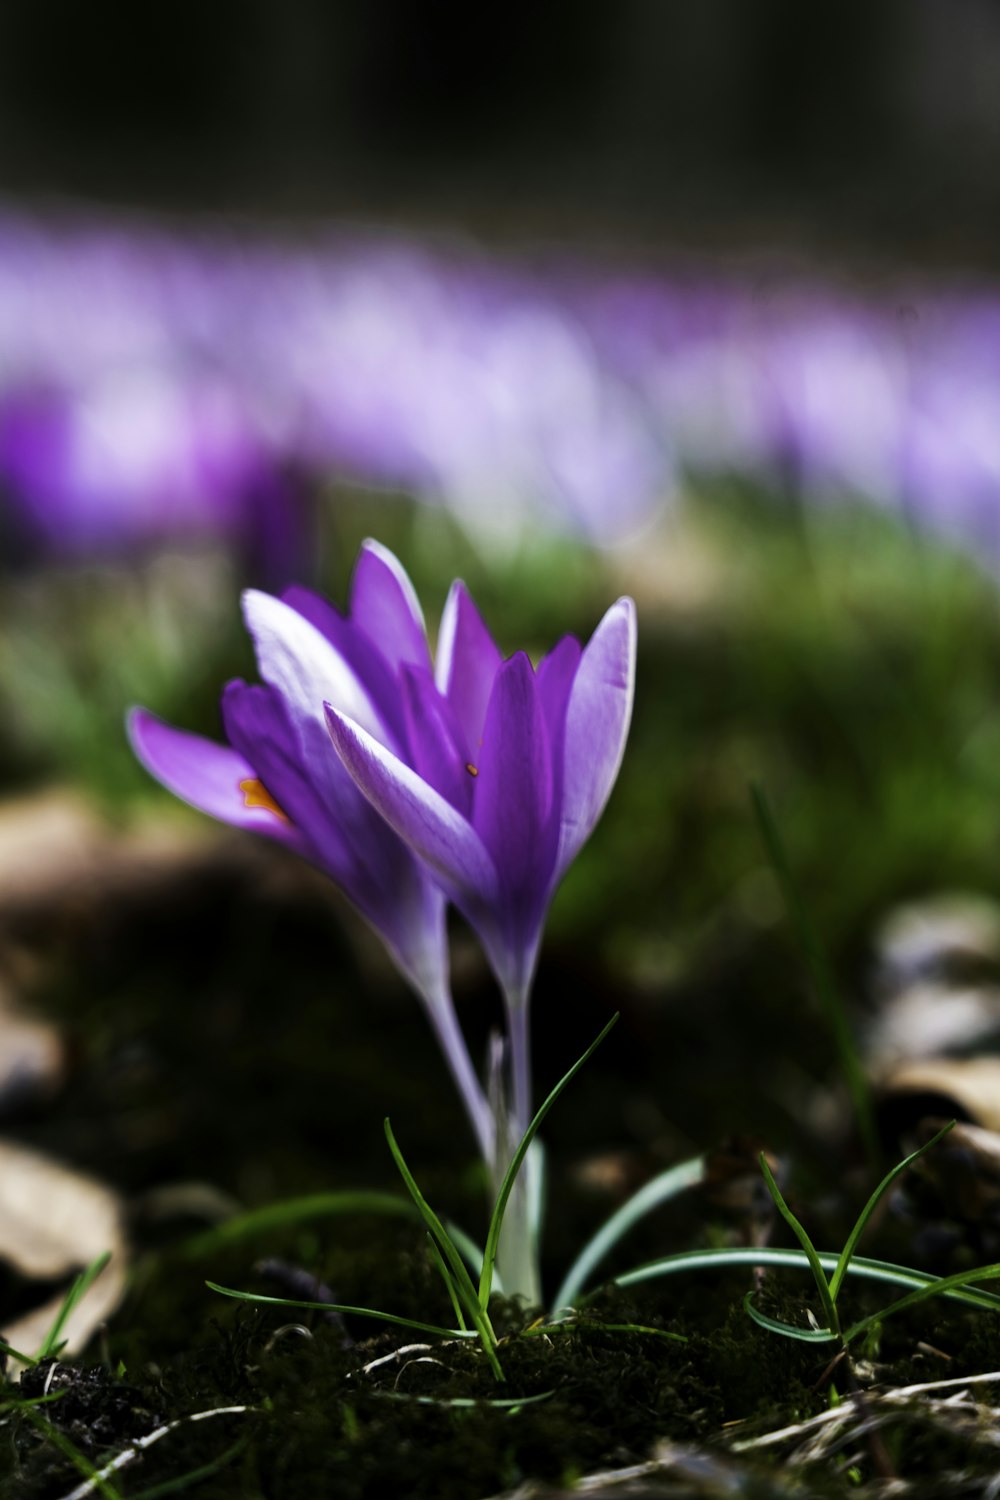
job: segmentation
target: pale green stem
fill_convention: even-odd
[[[508,998],[506,1009],[510,1052],[511,1096],[511,1131],[514,1149],[527,1130],[532,1118],[531,1057],[530,1030],[528,1022],[528,996]]]
[[[496,1132],[493,1117],[484,1091],[472,1064],[451,995],[444,985],[434,995],[425,992],[423,996],[431,1023],[450,1068],[488,1170],[492,1169],[496,1154]]]
[[[498,1248],[497,1269],[505,1294],[521,1296],[529,1306],[542,1306],[538,1247],[540,1210],[538,1185],[539,1155],[534,1145],[529,1152],[509,1198]],[[507,1021],[508,1100],[506,1140],[498,1136],[494,1175],[497,1185],[501,1181],[508,1164],[532,1120],[529,994],[527,988],[522,992],[506,991],[504,996]]]

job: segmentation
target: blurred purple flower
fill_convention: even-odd
[[[397,965],[424,1001],[452,1069],[485,1156],[492,1156],[492,1128],[486,1103],[462,1040],[449,991],[444,896],[413,854],[359,792],[331,746],[324,721],[323,700],[333,701],[397,756],[412,754],[403,685],[410,674],[428,670],[430,661],[422,614],[411,583],[394,556],[371,540],[364,545],[354,573],[348,616],[305,589],[292,588],[280,599],[252,590],[244,595],[244,615],[254,642],[262,684],[228,683],[221,706],[228,744],[221,745],[167,725],[142,708],[133,710],[128,724],[133,747],[146,768],[172,792],[213,817],[260,833],[296,851],[328,873],[382,938]]]
[[[84,396],[53,388],[25,389],[0,401],[0,482],[16,509],[24,546],[62,559],[115,556],[175,540],[210,538],[236,546],[260,579],[283,581],[302,568],[309,529],[302,500],[277,459],[249,427],[230,393],[221,384],[174,383],[147,374],[142,378],[95,383]]]
[[[255,551],[274,577],[299,575],[307,555],[293,479],[312,489],[330,475],[405,491],[451,508],[473,533],[521,535],[527,525],[571,531],[606,545],[634,535],[691,481],[730,474],[822,504],[848,495],[903,512],[918,526],[945,532],[977,552],[996,545],[1000,504],[995,416],[1000,395],[997,293],[900,283],[877,293],[815,278],[674,267],[659,274],[583,267],[568,260],[499,259],[456,245],[426,246],[333,234],[306,244],[191,230],[182,236],[139,222],[118,226],[0,212],[0,492],[7,529],[34,540],[37,550],[86,555],[204,534]]]

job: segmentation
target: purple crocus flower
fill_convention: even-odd
[[[584,650],[573,637],[564,637],[535,669],[524,651],[504,660],[462,582],[450,591],[441,627],[435,676],[422,664],[406,664],[401,675],[410,754],[403,756],[341,704],[327,703],[328,729],[341,760],[366,797],[425,866],[479,934],[504,995],[507,1023],[506,1043],[497,1051],[491,1085],[495,1123],[494,1180],[498,1181],[532,1118],[528,1002],[544,920],[556,886],[596,823],[611,792],[622,759],[633,699],[636,633],[634,602],[624,597],[610,608]],[[540,1296],[536,1248],[541,1180],[537,1156],[531,1155],[511,1194],[498,1250],[504,1287],[536,1304]]]
[[[493,1129],[490,1113],[461,1035],[449,990],[444,895],[412,853],[357,789],[331,745],[323,719],[323,702],[331,700],[392,754],[404,758],[412,752],[402,682],[429,669],[430,660],[422,614],[410,581],[394,556],[376,542],[364,543],[353,577],[348,616],[305,589],[291,588],[280,599],[251,589],[244,596],[244,613],[255,647],[262,684],[228,683],[221,706],[228,744],[221,745],[170,726],[140,708],[132,711],[129,727],[133,747],[146,768],[170,790],[202,811],[280,842],[329,873],[386,944],[394,960],[424,1002],[455,1077],[485,1157],[493,1159]]]
[[[574,637],[565,636],[535,669],[524,651],[504,660],[461,581],[452,587],[443,617],[435,676],[422,664],[406,664],[401,675],[412,756],[409,761],[341,704],[327,703],[328,727],[340,758],[366,797],[424,864],[478,932],[512,1013],[525,1010],[545,916],[557,885],[596,823],[610,794],[622,759],[632,708],[636,640],[634,603],[624,597],[610,608],[584,650]]]

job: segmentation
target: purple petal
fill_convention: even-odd
[[[636,645],[635,605],[630,598],[621,598],[609,609],[583,652],[570,693],[566,717],[561,825],[556,878],[562,875],[591,832],[610,796],[622,759],[630,721],[634,689]]]
[[[438,690],[429,671],[407,666],[402,669],[402,685],[406,716],[410,761],[417,772],[454,807],[467,818],[471,816],[475,767],[470,767],[467,750],[451,705]]]
[[[473,761],[478,754],[493,682],[502,660],[501,654],[479,614],[464,584],[459,580],[452,585],[443,614],[439,634],[435,677],[439,688],[451,703]]]
[[[555,853],[555,831],[553,827],[553,781],[549,740],[535,674],[528,657],[521,651],[500,667],[489,702],[476,781],[473,821],[498,870],[505,906],[505,926],[521,934],[540,918],[547,897]]]
[[[497,871],[481,839],[468,821],[413,770],[358,725],[328,704],[326,714],[330,736],[344,766],[364,795],[407,845],[433,870],[446,894],[468,915],[488,906],[497,899]]]
[[[372,639],[353,620],[345,618],[331,603],[309,589],[295,585],[284,590],[281,599],[313,625],[348,663],[358,680],[364,683],[369,695],[398,744],[405,744],[406,727],[397,674]]]
[[[352,622],[368,636],[393,668],[408,664],[430,669],[431,664],[424,619],[417,595],[408,576],[395,556],[377,541],[368,538],[362,545],[352,578],[350,612]]]
[[[330,701],[384,742],[394,739],[362,681],[341,652],[311,622],[288,603],[253,589],[243,595],[244,616],[255,645],[259,669],[263,680],[280,694],[299,733],[314,741],[313,750],[327,739],[323,730],[323,702]]]
[[[170,726],[143,708],[131,709],[127,722],[129,737],[134,751],[147,770],[169,790],[198,809],[229,824],[262,833],[301,851],[303,840],[298,827],[264,805],[251,806],[259,773],[244,757],[231,748]]]
[[[234,680],[226,685],[221,703],[226,734],[235,749],[253,760],[260,778],[276,802],[302,832],[311,859],[324,868],[346,889],[356,885],[353,844],[369,833],[370,811],[332,755],[317,775],[303,759],[298,736],[279,695],[270,687]],[[379,845],[377,830],[370,863],[377,864]],[[366,891],[358,892],[358,904],[366,905]]]
[[[536,671],[536,680],[548,735],[553,776],[553,802],[560,809],[562,802],[566,717],[569,696],[582,655],[582,649],[575,637],[566,636],[540,662]]]
[[[280,697],[269,687],[234,681],[226,686],[222,704],[227,734],[237,747],[253,754],[262,781],[302,835],[299,852],[328,873],[389,946],[398,963],[425,996],[440,994],[446,970],[443,899],[393,832],[360,793],[335,754],[324,729],[326,764],[318,777],[302,762],[297,737]]]

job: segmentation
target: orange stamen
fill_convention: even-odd
[[[239,790],[243,793],[245,808],[261,808],[271,812],[284,821],[290,821],[288,816],[276,802],[258,778],[242,780],[239,784]]]
[[[477,777],[479,773],[477,767],[471,763],[466,763],[465,769],[473,778]]]

